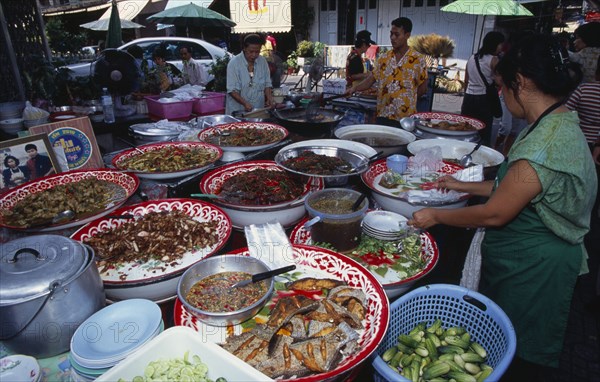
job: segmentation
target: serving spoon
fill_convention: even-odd
[[[255,283],[283,273],[285,273],[296,269],[296,265],[292,264],[284,267],[279,268],[264,272],[259,273],[252,275],[251,279],[245,280],[240,281],[232,285],[231,284],[231,288],[236,288],[243,287],[252,283]]]
[[[471,152],[465,155],[459,160],[459,164],[463,167],[469,167],[473,162],[472,154],[480,148],[482,144],[481,140]]]
[[[68,209],[58,213],[51,218],[43,220],[44,221],[39,221],[28,226],[27,228],[37,228],[44,227],[52,225],[65,223],[73,219],[76,215],[74,211]]]

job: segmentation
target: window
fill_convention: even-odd
[[[357,6],[359,10],[363,10],[365,9],[366,1],[364,0],[359,0],[358,2],[358,6]]]
[[[436,0],[427,0],[427,6],[430,7],[436,6]]]
[[[327,8],[328,0],[321,0],[321,7],[320,7],[322,12],[328,11],[327,10]]]
[[[369,0],[369,9],[376,9],[377,7],[377,0]]]
[[[402,6],[402,7],[407,8],[407,7],[411,7],[411,0],[404,0]]]
[[[440,6],[442,7],[448,4],[449,4],[449,0],[440,0]]]
[[[337,0],[329,0],[329,9],[330,11],[334,11],[336,10],[336,6]]]
[[[424,4],[424,0],[415,0],[415,7],[423,7]]]

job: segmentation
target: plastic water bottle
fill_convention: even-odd
[[[103,88],[103,94],[101,98],[101,101],[103,109],[104,117],[104,122],[107,123],[114,123],[115,121],[115,117],[114,108],[112,100],[112,96],[109,93],[107,88]]]

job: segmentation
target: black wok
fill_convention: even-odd
[[[327,137],[331,137],[333,130],[345,116],[345,113],[330,109],[318,108],[317,117],[314,121],[308,121],[306,108],[292,108],[290,109],[274,110],[273,113],[279,124],[291,131],[305,137],[317,137],[322,138]]]

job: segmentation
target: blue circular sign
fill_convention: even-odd
[[[55,130],[50,133],[49,136],[50,141],[53,146],[59,146],[63,148],[65,153],[69,169],[72,170],[80,168],[88,162],[92,155],[93,151],[91,141],[84,132],[72,127],[63,127]]]

